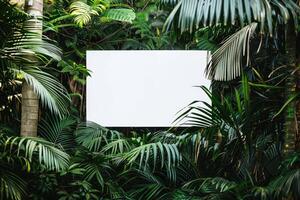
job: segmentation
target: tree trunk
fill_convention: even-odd
[[[39,99],[33,90],[33,88],[24,81],[22,91],[22,105],[21,128],[21,136],[37,136],[38,117],[39,105]],[[25,0],[25,10],[31,17],[25,24],[25,28],[28,32],[37,34],[33,35],[38,39],[42,39],[42,28],[43,4],[43,0]],[[34,59],[36,58],[31,58]]]
[[[285,38],[286,44],[286,53],[287,65],[290,73],[289,76],[286,81],[286,101],[296,95],[297,80],[296,55],[296,35],[293,24],[289,24],[288,26],[287,24],[287,29]],[[287,106],[285,116],[285,134],[284,153],[285,155],[289,155],[289,154],[294,152],[296,148],[296,137],[298,134],[298,128],[296,108],[296,103],[297,102],[293,101]]]
[[[300,34],[299,32],[297,36],[296,49],[296,74],[295,72],[296,80],[296,92],[299,93],[300,93]],[[298,130],[296,134],[295,141],[295,150],[298,152],[300,152],[300,131],[299,133],[300,127],[300,101],[298,97],[296,104],[296,108],[297,130]]]
[[[39,105],[39,99],[35,93],[34,92],[31,86],[25,82],[23,82],[22,89],[22,107],[21,126],[21,135],[24,136],[37,136],[38,117]]]

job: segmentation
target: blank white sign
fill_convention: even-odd
[[[205,78],[204,72],[207,62],[207,57],[208,53],[205,51],[87,51],[87,68],[93,72],[87,81],[87,120],[95,122],[105,127],[171,127],[178,111],[185,107],[194,100],[200,100],[209,102],[209,100],[202,90],[198,86],[203,85],[209,87],[210,81]]]

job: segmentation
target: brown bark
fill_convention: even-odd
[[[39,103],[39,99],[33,90],[33,88],[24,81],[22,91],[22,105],[21,128],[21,136],[37,136],[38,117]],[[25,11],[32,17],[25,24],[25,28],[28,32],[35,33],[37,39],[42,39],[42,22],[43,4],[43,0],[25,0]],[[36,58],[32,57],[31,59],[33,60]]]
[[[37,134],[38,119],[39,103],[39,99],[35,93],[34,92],[31,86],[24,82],[22,86],[22,107],[21,126],[21,135],[24,136],[36,136]]]

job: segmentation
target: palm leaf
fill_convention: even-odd
[[[221,47],[212,54],[211,60],[206,70],[207,75],[212,79],[221,81],[225,81],[232,80],[236,78],[241,75],[243,65],[242,61],[244,56],[246,59],[246,65],[249,65],[250,59],[250,40],[255,31],[256,27],[257,27],[257,23],[252,23],[234,34],[227,39]]]
[[[277,178],[270,184],[271,188],[273,188],[275,196],[278,197],[288,197],[292,196],[296,198],[300,196],[300,171],[299,169],[289,170],[286,174],[283,174],[281,175]]]
[[[45,36],[41,40],[38,33],[31,32],[21,29],[16,31],[11,35],[7,36],[3,47],[0,51],[1,57],[3,59],[7,59],[22,67],[24,64],[37,65],[38,62],[46,63],[50,60],[55,60],[57,61],[61,60],[61,53],[62,55],[61,49],[56,46],[52,40]],[[34,26],[28,24],[22,28],[30,29],[34,29]]]
[[[192,190],[197,191],[203,193],[221,193],[229,191],[235,188],[237,185],[236,183],[220,177],[215,177],[213,178],[202,178],[190,181],[183,186],[183,189],[188,190]]]
[[[75,133],[76,137],[76,141],[81,145],[85,147],[94,152],[99,151],[106,145],[111,141],[113,141],[117,139],[120,139],[121,134],[119,132],[110,130],[99,125],[93,122],[84,122],[79,125],[78,128]]]
[[[36,155],[37,155],[39,163],[46,166],[48,170],[54,170],[59,171],[63,170],[67,168],[69,164],[69,155],[66,153],[57,148],[56,148],[54,144],[45,140],[41,138],[33,137],[11,137],[6,140],[6,146],[8,146],[10,152],[17,150],[16,155],[19,156],[23,156],[29,160],[31,162],[35,156]]]
[[[152,160],[153,164],[153,168],[155,168],[157,163],[161,163],[161,169],[164,165],[165,162],[169,171],[173,166],[177,166],[177,165],[181,160],[181,156],[177,147],[175,144],[169,144],[158,142],[155,143],[152,143],[146,144],[139,146],[124,154],[122,157],[125,160],[131,165],[134,163],[139,163],[139,168],[143,168],[145,171],[150,162],[148,161]]]
[[[298,21],[297,12],[299,15],[300,9],[292,0],[227,0],[220,1],[218,0],[160,0],[164,4],[170,4],[175,7],[166,21],[166,27],[169,27],[176,20],[181,32],[188,31],[192,32],[196,28],[206,26],[212,26],[220,24],[226,25],[230,24],[235,25],[242,25],[240,26],[248,25],[254,22],[258,22],[260,27],[261,33],[266,33],[272,36],[274,31],[275,23],[287,23],[291,15],[292,15],[296,28]],[[273,12],[277,14],[278,20],[274,20],[272,14]]]
[[[171,199],[167,197],[170,195],[169,194],[169,190],[167,186],[165,185],[164,180],[154,174],[149,170],[148,169],[144,170],[134,169],[135,170],[126,171],[122,174],[128,176],[127,185],[131,184],[135,184],[135,186],[129,193],[132,198],[140,200],[145,199],[149,200],[154,199],[160,200],[167,199]]]
[[[37,68],[31,67],[25,67],[22,69],[10,69],[17,75],[22,75],[27,83],[32,86],[34,91],[40,98],[44,106],[50,109],[50,111],[54,113],[59,115],[61,117],[66,114],[68,113],[68,107],[70,102],[70,98],[68,93],[61,83],[60,83],[51,75]]]
[[[123,138],[119,138],[121,139],[117,139],[110,142],[102,148],[102,152],[107,154],[110,155],[121,154],[125,152],[128,152],[131,148],[131,146],[128,140]]]
[[[26,193],[25,191],[26,185],[23,179],[16,174],[16,173],[9,169],[4,169],[1,167],[0,166],[1,171],[0,172],[0,194],[1,198],[3,198],[15,200],[20,200],[24,198]]]
[[[39,132],[43,138],[44,138],[48,141],[53,143],[58,146],[63,150],[65,151],[69,151],[75,148],[76,147],[75,138],[73,132],[75,128],[76,120],[69,116],[66,116],[61,119],[58,118],[54,116],[49,116],[49,115],[44,119],[43,119],[39,125]]]

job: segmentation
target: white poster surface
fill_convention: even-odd
[[[195,86],[210,86],[210,82],[205,76],[204,72],[207,62],[208,51],[111,51],[98,51],[87,51],[87,67],[91,72],[91,76],[87,81],[87,120],[95,122],[105,127],[171,127],[176,117],[176,113],[193,101],[198,100],[209,102],[208,98],[200,88]]]

